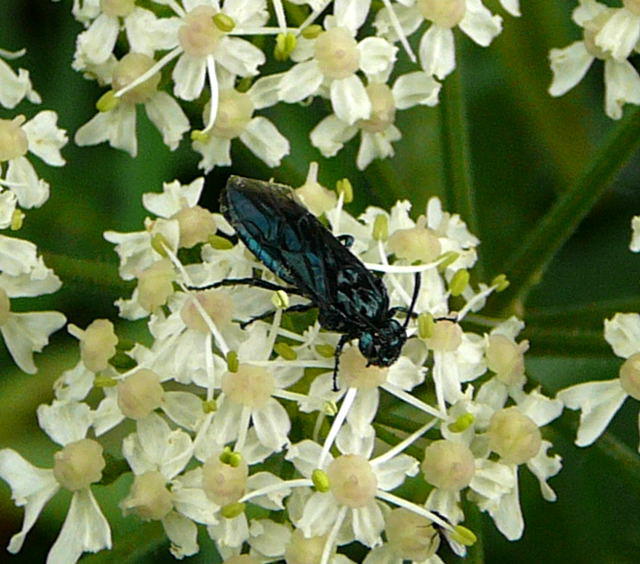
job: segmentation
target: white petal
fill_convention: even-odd
[[[572,16],[573,21],[581,27],[584,27],[587,22],[595,18],[610,9],[608,7],[596,0],[580,0],[580,4],[573,9]]]
[[[22,528],[19,533],[13,535],[8,546],[8,551],[15,554],[20,550],[27,534],[32,528],[45,505],[59,489],[59,485],[53,475],[52,470],[38,468],[32,465],[12,449],[1,449],[0,454],[0,477],[10,485],[12,492],[12,498],[17,506],[25,506],[25,513]]]
[[[554,76],[551,84],[548,90],[550,95],[555,97],[563,95],[581,81],[590,67],[595,58],[587,52],[583,41],[577,41],[562,49],[552,49],[549,54],[550,65]]]
[[[263,52],[251,43],[243,39],[227,36],[220,41],[215,53],[215,60],[232,73],[241,76],[254,76],[258,74],[258,67],[264,63],[266,58]]]
[[[238,436],[238,427],[237,423],[241,420],[242,407],[230,401],[225,401],[218,405],[218,409],[213,420],[211,427],[211,432],[216,438],[217,442],[224,444],[233,440]]]
[[[612,14],[607,20],[595,37],[595,44],[604,51],[610,52],[615,59],[621,62],[627,59],[632,52],[636,44],[640,38],[640,16],[635,15],[627,9],[612,10]]]
[[[382,73],[386,73],[393,67],[398,49],[386,40],[378,37],[367,37],[358,44],[358,49],[360,53],[360,67],[362,71],[368,75],[376,75]]]
[[[387,491],[394,489],[402,484],[407,476],[415,476],[419,470],[419,464],[417,460],[410,456],[405,454],[401,454],[378,464],[373,463],[377,480],[378,488]]]
[[[161,40],[158,32],[160,31],[158,21],[154,13],[143,8],[135,7],[133,11],[124,20],[127,38],[129,42],[130,52],[144,54],[153,58],[155,50],[163,47],[168,50],[176,45],[173,43],[169,45]],[[177,37],[177,33],[174,37]]]
[[[354,124],[358,119],[366,119],[370,116],[371,110],[371,103],[363,84],[358,76],[354,74],[346,78],[332,81],[330,88],[330,95],[333,109],[337,117],[346,123],[350,125]]]
[[[94,411],[93,418],[93,426],[96,436],[100,436],[112,429],[124,420],[124,416],[119,407],[117,401],[117,391],[113,388],[105,389],[105,396]]]
[[[358,30],[363,24],[367,17],[370,7],[370,0],[360,0],[356,1],[350,0],[335,0],[333,9],[333,13],[336,18],[338,26],[347,28],[354,36]]]
[[[6,323],[2,326],[1,330],[7,347],[17,365],[25,372],[33,374],[38,370],[33,361],[33,352],[40,352],[48,343],[50,334],[61,328],[66,322],[65,316],[58,312],[32,312],[30,313],[12,313]]]
[[[157,92],[145,105],[145,109],[149,118],[162,134],[163,141],[171,150],[175,150],[180,142],[184,133],[189,130],[190,126],[188,119],[175,99],[165,92]]]
[[[188,184],[181,184],[178,180],[163,183],[163,193],[150,192],[143,194],[143,204],[146,209],[156,215],[166,218],[171,217],[185,207],[192,207],[197,204],[204,186],[204,178],[200,177]]]
[[[91,491],[87,488],[74,493],[71,502],[69,510],[62,528],[58,537],[47,556],[47,564],[64,564],[76,562],[84,552],[97,552],[103,549],[111,549],[111,535],[108,522],[102,513]]]
[[[183,53],[179,58],[174,68],[172,75],[174,82],[174,94],[178,97],[185,100],[194,100],[199,97],[204,87],[206,74],[206,58],[200,57],[193,57]]]
[[[459,25],[460,29],[478,44],[485,47],[489,45],[494,38],[502,31],[502,18],[499,16],[493,16],[489,10],[482,4],[481,0],[466,0],[466,10],[463,18]]]
[[[33,103],[39,103],[39,97],[36,92],[32,90],[29,74],[25,69],[19,69],[17,76],[9,65],[0,59],[0,104],[8,109],[12,109],[22,100],[27,96]]]
[[[605,100],[606,114],[613,119],[618,119],[622,117],[622,107],[625,103],[640,104],[640,77],[634,67],[628,61],[618,62],[612,59],[605,60]]]
[[[424,72],[416,71],[400,76],[394,84],[392,90],[396,107],[399,109],[405,109],[417,105],[435,106],[438,102],[438,96],[442,85],[431,76]]]
[[[376,387],[371,389],[360,389],[347,415],[347,421],[356,434],[361,435],[370,431],[370,424],[377,412],[379,397],[379,391]]]
[[[230,156],[231,141],[225,138],[221,138],[211,135],[205,142],[197,141],[193,141],[193,149],[201,154],[202,158],[197,166],[206,173],[210,172],[215,166],[231,166],[231,154]]]
[[[48,164],[54,166],[63,166],[65,162],[59,151],[68,141],[65,130],[61,129],[57,127],[57,114],[53,111],[41,111],[21,127],[26,134],[28,139],[29,151],[35,154]]]
[[[256,110],[275,105],[279,102],[278,93],[283,73],[279,73],[262,77],[255,81],[247,93],[250,97],[254,107]]]
[[[524,529],[524,522],[519,501],[518,485],[517,480],[517,465],[512,468],[515,475],[515,487],[503,496],[497,506],[493,505],[489,506],[488,510],[498,529],[507,539],[512,541],[517,540],[522,536]]]
[[[446,28],[442,28],[436,25],[431,25],[429,29],[423,34],[419,47],[419,55],[421,66],[426,73],[442,79],[452,72],[455,67],[455,50],[454,37],[451,29]]]
[[[271,510],[281,510],[285,508],[283,500],[291,494],[291,489],[283,487],[268,494],[259,496],[252,498],[252,502],[264,508]],[[254,491],[284,483],[282,479],[269,472],[258,472],[249,477],[247,481],[247,490]]]
[[[602,434],[613,417],[619,409],[627,396],[622,388],[618,379],[607,381],[589,382],[573,386],[559,392],[556,396],[570,409],[581,409],[580,422],[575,443],[579,446],[587,446],[591,444]]]
[[[399,139],[401,135],[399,130],[393,125],[390,125],[385,131],[376,133],[362,132],[362,138],[356,161],[357,166],[360,170],[364,170],[375,158],[382,159],[394,156],[394,150],[391,142]]]
[[[111,111],[99,113],[77,130],[74,139],[77,145],[81,146],[94,145],[108,140],[111,146],[128,152],[131,156],[135,157],[137,153],[136,122],[135,106],[127,103],[121,103]]]
[[[372,547],[380,543],[380,535],[384,527],[384,518],[379,506],[374,500],[367,505],[362,507],[352,509],[352,523],[355,539],[367,546]]]
[[[252,416],[254,425],[258,438],[262,444],[271,448],[275,451],[279,451],[288,444],[288,434],[291,428],[291,424],[287,413],[283,406],[274,399],[270,399],[264,407],[253,412]]]
[[[366,459],[370,457],[374,447],[375,435],[375,431],[371,425],[359,429],[355,429],[348,424],[344,424],[341,428],[336,437],[336,445],[342,454],[356,454],[361,456]]]
[[[76,57],[83,59],[92,64],[100,64],[105,62],[112,53],[119,31],[119,25],[118,18],[102,14],[98,16],[87,30],[78,35],[76,49]]]
[[[533,420],[539,428],[544,426],[561,415],[563,408],[562,402],[558,399],[552,399],[545,396],[537,389],[527,394],[514,392],[512,396],[517,401],[519,410]]]
[[[173,511],[162,519],[162,524],[166,534],[171,543],[170,552],[175,558],[180,559],[197,553],[199,549],[197,541],[197,527],[192,521]]]
[[[283,157],[289,154],[290,147],[289,142],[277,129],[269,120],[263,117],[255,117],[249,123],[240,137],[242,141],[250,150],[270,167],[274,167],[279,166]]]
[[[291,538],[291,530],[285,525],[273,522],[269,519],[256,519],[251,521],[250,530],[251,536],[249,542],[252,549],[257,551],[262,555],[275,559],[284,554],[287,546]]]
[[[267,9],[266,2],[253,0],[225,0],[224,5],[224,13],[232,17],[236,21],[236,26],[245,29],[253,29],[264,26],[269,18],[269,14]]]
[[[54,442],[63,446],[68,444],[85,438],[92,421],[91,410],[87,404],[76,402],[65,402],[54,400],[51,405],[40,405],[37,410],[38,422],[39,426],[45,431]]]
[[[393,4],[393,9],[400,23],[400,27],[407,37],[414,33],[424,21],[424,19],[415,5],[408,6],[404,6],[400,4]],[[374,22],[374,26],[377,30],[377,35],[395,43],[400,40],[392,21],[388,8],[384,7],[378,11]]]
[[[323,79],[323,75],[320,71],[318,64],[315,60],[312,60],[296,64],[283,75],[280,84],[279,94],[280,100],[290,103],[297,102],[306,98],[316,93],[321,85]]]
[[[293,463],[297,470],[305,477],[311,477],[312,472],[317,469],[320,462],[320,458],[322,453],[322,447],[318,444],[310,440],[304,440],[289,447],[285,459]],[[331,460],[331,455],[327,460]]]
[[[543,440],[542,445],[538,454],[527,462],[528,467],[537,478],[540,484],[541,494],[546,501],[556,501],[557,497],[554,491],[550,488],[546,482],[547,479],[558,474],[562,467],[561,458],[558,454],[551,456],[547,454],[548,449],[554,447],[550,442]]]
[[[613,318],[604,321],[604,335],[605,339],[612,347],[615,354],[620,357],[627,358],[636,353],[640,352],[640,314],[634,313],[616,313]]]
[[[634,216],[631,223],[632,229],[632,238],[629,247],[631,251],[636,253],[640,251],[640,216]]]
[[[162,408],[167,415],[176,423],[189,430],[195,430],[198,424],[204,415],[202,409],[202,400],[194,394],[180,391],[168,391],[164,393],[162,401]]]
[[[520,11],[519,0],[499,0],[504,9],[512,15],[517,17],[521,15]]]
[[[296,526],[303,531],[305,537],[322,535],[328,532],[334,523],[337,516],[339,507],[331,493],[324,493],[316,492],[310,496],[305,505],[303,514]]]
[[[43,180],[39,179],[35,170],[29,161],[24,157],[19,157],[9,161],[6,177],[6,182],[11,184],[11,190],[16,193],[19,205],[24,208],[40,207],[49,197],[49,184]]]
[[[335,115],[330,115],[325,118],[311,131],[310,136],[312,145],[319,149],[322,154],[326,157],[331,157],[336,155],[342,148],[358,131],[357,126],[351,126],[337,118]]]
[[[37,247],[32,242],[16,238],[0,235],[0,271],[12,276],[17,276],[23,274],[30,274],[33,269],[38,265]]]

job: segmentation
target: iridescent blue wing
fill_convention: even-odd
[[[346,332],[349,328],[374,326],[387,316],[389,303],[386,290],[380,279],[374,275],[304,207],[296,201],[291,190],[284,185],[231,176],[221,197],[221,211],[250,251],[270,270],[287,283],[297,288],[320,308],[320,322],[328,329]]]

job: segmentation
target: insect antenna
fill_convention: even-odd
[[[411,301],[403,327],[406,331],[409,322],[414,314],[414,309],[416,304],[420,289],[421,285],[421,273],[417,271],[414,275],[414,286],[413,293]]]

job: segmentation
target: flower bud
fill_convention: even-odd
[[[160,520],[166,516],[173,508],[171,492],[166,487],[166,481],[163,475],[157,471],[149,471],[141,475],[135,476],[129,495],[121,502],[120,506],[125,513],[133,513],[143,520]]]
[[[322,73],[329,79],[341,79],[349,77],[359,69],[360,55],[356,41],[345,27],[336,27],[320,34],[315,41],[314,54]]]
[[[640,353],[636,353],[628,358],[621,367],[619,373],[620,379],[620,383],[623,389],[628,395],[637,400],[640,400]]]
[[[93,372],[98,372],[107,368],[109,361],[116,353],[116,347],[118,339],[114,332],[114,327],[112,322],[106,319],[96,319],[81,333],[80,342],[80,352],[81,358],[87,369]]]
[[[138,300],[141,306],[147,311],[152,312],[164,304],[173,292],[174,271],[171,262],[167,259],[163,259],[153,264],[138,276]]]
[[[489,336],[487,340],[486,355],[488,368],[496,373],[498,379],[502,382],[507,385],[517,384],[523,382],[525,369],[524,362],[524,354],[528,349],[528,341],[524,341],[519,344],[517,344],[506,336],[498,334],[494,334]]]
[[[229,505],[238,501],[245,493],[248,475],[248,467],[245,461],[241,460],[237,466],[233,466],[223,463],[217,455],[212,455],[204,464],[202,468],[202,486],[205,493],[210,500],[221,506]]]
[[[313,564],[320,563],[326,540],[326,535],[306,538],[300,529],[294,529],[285,550],[284,557],[286,564]]]
[[[475,459],[468,447],[462,443],[445,440],[437,440],[429,445],[425,450],[424,459],[421,466],[426,481],[436,487],[450,491],[458,491],[468,486],[475,473]]]
[[[527,462],[539,452],[541,445],[541,433],[535,422],[530,418],[522,413],[514,406],[497,411],[491,418],[487,432],[490,449],[499,454],[505,463],[518,465]]]
[[[458,349],[462,341],[462,329],[458,324],[450,320],[444,319],[436,322],[433,327],[431,336],[425,341],[432,350],[440,352],[452,352]]]
[[[385,529],[388,543],[398,557],[402,559],[422,562],[434,555],[440,545],[440,536],[429,520],[405,508],[397,508],[390,511],[385,517],[386,524]]]
[[[76,491],[87,487],[91,484],[99,481],[102,477],[102,471],[106,464],[102,455],[103,449],[101,445],[94,440],[85,438],[68,444],[54,455],[54,461],[53,474],[60,485],[70,491]]]
[[[0,119],[0,163],[17,158],[26,154],[28,150],[28,140],[26,134],[21,127],[25,120],[24,116],[17,116],[11,120]]]
[[[214,218],[211,212],[197,205],[192,207],[184,207],[172,217],[178,221],[180,232],[179,246],[185,248],[193,248],[196,244],[207,242],[209,237],[216,229]]]
[[[145,418],[161,405],[164,393],[158,374],[151,370],[142,368],[131,375],[125,380],[118,383],[117,388],[117,403],[124,416],[137,420]]]
[[[267,402],[271,397],[275,389],[275,379],[265,368],[241,363],[236,372],[228,372],[223,375],[222,384],[222,389],[231,401],[254,409],[258,409],[265,406]]]
[[[441,255],[441,246],[438,238],[433,230],[425,227],[417,226],[412,228],[396,230],[389,238],[387,245],[388,249],[399,258],[405,259],[412,263],[418,261],[425,263],[432,262]]]
[[[327,470],[331,491],[337,502],[351,508],[364,507],[374,500],[377,488],[377,479],[368,460],[359,455],[349,454],[339,456],[330,463]]]

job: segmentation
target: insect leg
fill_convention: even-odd
[[[404,328],[406,328],[410,319],[414,318],[414,319],[418,316],[414,311],[415,306],[419,293],[421,285],[421,275],[418,271],[414,276],[414,286],[413,293],[410,305],[408,308],[405,306],[397,306],[390,309],[390,315],[394,315],[398,312],[403,312],[407,314],[407,317],[404,324]]]
[[[341,234],[343,235],[338,235],[336,238],[342,243],[344,247],[349,248],[353,245],[354,241],[354,237],[352,235],[348,234]]]
[[[334,357],[335,359],[333,374],[333,391],[339,391],[337,383],[338,370],[339,366],[340,357],[343,349],[346,344],[354,338],[352,335],[347,334],[343,334],[340,339],[336,348]]]
[[[283,313],[298,312],[305,312],[317,306],[313,303],[309,303],[307,304],[297,304],[289,307],[283,310]],[[251,324],[256,321],[264,319],[274,315],[275,311],[272,310],[251,318],[248,320],[240,324],[241,329],[244,329]]]
[[[189,289],[194,290],[204,290],[216,288],[223,286],[245,285],[252,286],[275,291],[282,290],[289,294],[296,295],[303,295],[298,289],[277,284],[258,278],[241,278],[237,279],[226,279],[201,287],[196,287],[190,286]]]

